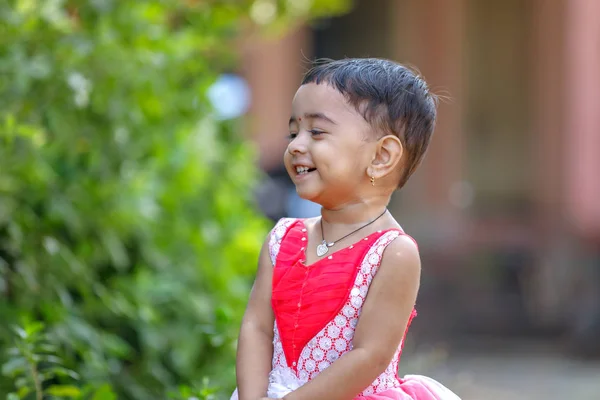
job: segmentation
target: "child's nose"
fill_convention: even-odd
[[[308,145],[307,135],[302,133],[300,133],[290,142],[288,146],[288,151],[292,154],[306,153]]]

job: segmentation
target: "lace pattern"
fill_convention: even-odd
[[[284,218],[279,220],[273,229],[272,229],[269,241],[269,249],[271,261],[273,266],[274,266],[276,262],[277,256],[279,252],[282,240],[289,228],[296,220],[291,218]]]

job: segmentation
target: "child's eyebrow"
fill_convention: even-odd
[[[337,125],[337,123],[323,113],[319,112],[315,112],[313,113],[305,113],[303,117],[309,119],[317,119],[325,121],[335,125]],[[291,124],[300,120],[301,120],[301,117],[297,118],[295,116],[291,116],[289,120],[289,124]]]

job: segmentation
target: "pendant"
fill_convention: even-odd
[[[316,252],[318,257],[322,257],[324,255],[328,253],[329,248],[327,245],[326,241],[323,241],[322,243],[317,246]]]

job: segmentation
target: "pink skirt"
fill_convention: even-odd
[[[461,400],[458,396],[439,382],[431,378],[420,375],[406,375],[401,381],[401,387],[390,389],[379,393],[363,396],[358,396],[353,400]]]
[[[353,400],[461,400],[457,395],[440,383],[433,379],[422,375],[408,375],[401,379],[401,383],[400,387],[386,390],[375,394],[358,396]],[[269,378],[268,397],[275,399],[280,399],[291,392],[297,389],[307,382],[301,381],[290,369],[280,369],[272,371]],[[232,395],[230,400],[238,400],[237,389]]]

